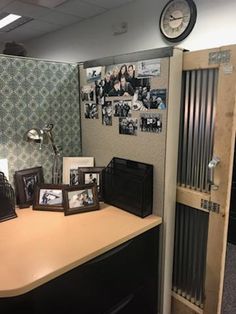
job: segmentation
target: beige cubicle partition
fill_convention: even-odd
[[[182,49],[168,48],[158,49],[136,53],[90,61],[80,64],[80,89],[94,84],[88,76],[92,68],[101,66],[101,79],[103,79],[108,71],[112,71],[112,67],[117,66],[120,68],[123,64],[135,66],[136,76],[138,75],[138,67],[142,61],[147,63],[151,60],[156,60],[153,66],[159,65],[159,70],[158,74],[150,77],[150,90],[166,91],[165,99],[166,109],[159,109],[157,108],[149,109],[148,106],[142,110],[130,110],[131,119],[138,119],[137,135],[119,134],[119,118],[112,115],[112,125],[106,125],[102,124],[102,104],[107,101],[111,101],[113,111],[116,100],[130,101],[131,107],[134,101],[133,96],[113,97],[107,97],[100,102],[97,106],[98,110],[98,118],[90,119],[85,117],[85,109],[86,103],[96,103],[96,99],[92,101],[81,100],[81,118],[82,148],[83,156],[90,156],[95,157],[95,166],[107,166],[113,157],[118,157],[154,165],[153,200],[153,214],[163,217],[163,225],[160,246],[161,256],[159,265],[160,269],[161,302],[159,304],[165,314],[170,313],[171,284],[173,245],[174,221],[176,186],[177,156],[178,144],[179,115],[181,86],[182,60]],[[162,124],[162,128],[160,132],[141,132],[140,123],[142,114],[159,115]]]

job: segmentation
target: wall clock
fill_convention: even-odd
[[[182,40],[188,36],[192,30],[195,24],[197,15],[197,11],[195,3],[191,0],[172,0],[167,3],[163,9],[160,17],[159,24],[160,30],[165,39],[171,42],[178,42]]]

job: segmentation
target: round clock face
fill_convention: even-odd
[[[182,40],[189,35],[193,28],[195,24],[196,20],[197,12],[195,3],[191,0],[172,0],[167,3],[162,12],[159,23],[161,32],[164,37],[168,40],[173,42],[177,42]]]

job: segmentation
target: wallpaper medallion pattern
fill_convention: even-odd
[[[16,57],[0,56],[0,158],[7,158],[9,165],[9,174],[10,182],[13,182],[13,175],[15,171],[41,165],[43,166],[45,181],[50,183],[51,179],[51,171],[53,155],[50,145],[43,145],[41,149],[39,145],[31,144],[24,141],[23,137],[26,131],[31,128],[40,128],[49,123],[54,124],[53,133],[56,144],[61,146],[62,150],[62,156],[81,156],[80,127],[80,111],[78,81],[78,68],[76,64],[71,64]]]

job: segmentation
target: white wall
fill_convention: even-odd
[[[162,47],[170,45],[162,39],[158,26],[160,13],[163,6],[168,0],[137,0],[137,2],[131,3],[125,6],[96,17],[92,19],[66,28],[66,29],[55,32],[26,43],[26,47],[29,56],[64,61],[83,61],[97,58],[142,50]],[[198,11],[198,15],[196,24],[191,34],[183,41],[178,45],[186,49],[193,50],[222,46],[236,43],[235,33],[236,31],[236,0],[195,0]],[[112,24],[124,21],[128,21],[128,33],[121,35],[113,36],[112,31]]]
[[[159,29],[159,20],[160,12],[167,0],[138,0],[135,2],[91,19],[55,32],[29,42],[25,44],[29,56],[62,61],[70,61],[74,62],[95,59],[102,57],[155,48],[164,47],[170,45],[162,39]],[[195,0],[198,11],[198,15],[196,24],[192,32],[179,46],[192,51],[201,49],[221,46],[236,43],[236,0]],[[112,31],[112,26],[114,23],[128,21],[128,33],[121,35],[113,36]]]

